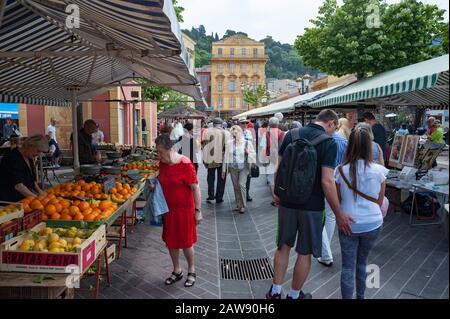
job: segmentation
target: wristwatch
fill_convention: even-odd
[[[196,208],[195,207],[195,212],[200,212],[200,209]]]

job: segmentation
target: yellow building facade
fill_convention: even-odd
[[[255,89],[259,86],[265,85],[265,66],[268,60],[265,54],[265,49],[264,44],[242,35],[235,35],[212,44],[211,73],[211,105],[216,112],[225,117],[253,108],[246,104],[243,98],[243,91]]]

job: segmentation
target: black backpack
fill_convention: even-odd
[[[297,205],[302,205],[308,202],[313,191],[316,177],[317,167],[317,153],[316,146],[332,137],[324,133],[311,141],[301,137],[301,130],[305,128],[291,130],[292,141],[287,147],[284,152],[283,157],[276,174],[275,187],[274,192],[280,198],[281,202]]]

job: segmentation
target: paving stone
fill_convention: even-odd
[[[222,294],[224,292],[241,293],[245,292],[250,291],[249,283],[247,281],[229,280],[222,280],[220,284],[220,286]]]
[[[247,250],[243,251],[244,259],[251,259],[260,258],[264,258],[268,257],[267,252],[263,249],[249,249],[251,250]]]
[[[248,293],[222,292],[221,297],[223,299],[233,299],[242,300],[249,299],[253,299],[253,297],[251,293],[249,291]]]
[[[219,241],[218,244],[220,250],[233,249],[240,250],[241,248],[241,246],[239,242],[237,241],[230,241],[232,242],[226,241]]]

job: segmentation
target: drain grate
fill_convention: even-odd
[[[253,281],[257,280],[272,279],[273,275],[273,268],[271,263],[268,258],[253,259],[246,260],[226,259],[220,258],[221,272],[221,278],[227,280],[248,280]]]

